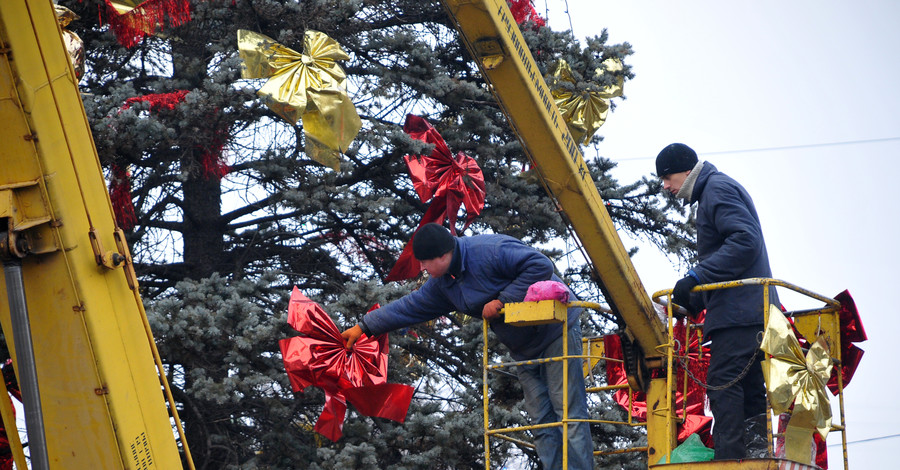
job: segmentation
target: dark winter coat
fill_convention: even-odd
[[[480,319],[484,305],[497,298],[504,303],[523,301],[530,284],[551,279],[561,281],[555,274],[552,261],[535,249],[514,238],[503,235],[478,235],[457,238],[457,246],[451,266],[458,264],[458,276],[448,273],[438,278],[431,278],[419,289],[398,300],[368,314],[364,318],[365,325],[372,334],[376,335],[437,318],[454,310]],[[502,343],[508,347],[516,360],[536,358],[555,339],[561,335],[562,327],[561,323],[521,327],[511,326],[498,319],[489,325]],[[580,309],[570,309],[570,314]]]
[[[698,253],[699,262],[691,271],[702,284],[772,276],[765,243],[757,213],[751,198],[745,189],[733,179],[717,170],[714,165],[705,162],[695,183],[690,202],[699,202],[696,218]],[[711,291],[703,293],[707,314],[705,320],[704,331],[707,335],[717,329],[740,326],[763,326],[763,289],[760,285]],[[774,289],[770,289],[770,304],[780,305]]]

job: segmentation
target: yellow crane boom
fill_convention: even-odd
[[[116,227],[109,197],[73,71],[63,43],[51,0],[3,0],[0,4],[0,178],[0,255],[4,263],[3,284],[7,289],[0,289],[0,319],[23,392],[32,468],[175,469],[183,466],[172,428],[160,378],[161,365],[147,324],[123,234]]]
[[[445,6],[474,58],[478,63],[489,86],[523,144],[524,148],[553,196],[564,210],[605,288],[611,308],[624,318],[632,335],[646,352],[666,341],[665,331],[627,253],[585,164],[579,145],[573,140],[544,80],[504,0],[444,0]]]
[[[505,0],[442,0],[446,10],[504,112],[552,197],[556,199],[567,217],[593,266],[610,307],[627,324],[626,333],[643,353],[641,360],[646,362],[647,356],[661,357],[659,346],[668,343],[665,326],[659,319],[609,215],[584,161],[579,145],[571,136],[537,65]],[[654,411],[667,409],[667,381],[663,378],[639,384],[647,388],[648,402],[653,407],[648,414],[648,433],[649,453],[666,452],[674,446],[674,440],[662,414]],[[662,366],[661,361],[652,360],[656,367]]]

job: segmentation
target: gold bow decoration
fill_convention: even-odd
[[[261,34],[246,30],[238,30],[237,35],[240,55],[244,62],[242,78],[269,78],[258,92],[270,109],[289,123],[295,124],[302,119],[306,141],[306,153],[314,160],[337,171],[340,167],[339,155],[346,151],[361,128],[361,121],[355,107],[346,92],[346,75],[337,61],[351,59],[335,40],[321,32],[309,30],[304,34],[304,53],[299,53]]]
[[[75,73],[76,79],[80,80],[84,73],[84,69],[85,55],[83,41],[78,35],[66,29],[71,22],[81,18],[68,8],[60,5],[54,5],[55,12],[65,46]]]
[[[760,348],[770,356],[762,363],[769,399],[774,413],[784,413],[794,406],[785,434],[786,457],[791,460],[809,463],[813,434],[816,430],[825,439],[831,427],[832,413],[826,384],[831,374],[832,364],[828,345],[823,337],[819,337],[812,345],[805,356],[798,340],[785,316],[774,306],[770,306],[770,313],[762,343]]]
[[[624,77],[620,76],[614,85],[606,86],[600,91],[590,91],[576,92],[568,90],[564,83],[570,83],[573,90],[577,82],[567,61],[560,59],[553,75],[555,79],[551,93],[575,141],[587,146],[595,132],[604,124],[609,111],[611,99],[622,95],[624,82]],[[595,77],[600,77],[607,73],[619,72],[624,69],[621,61],[615,57],[603,61],[603,67],[596,70]]]

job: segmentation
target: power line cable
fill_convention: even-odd
[[[847,141],[810,144],[804,144],[788,146],[759,148],[753,149],[745,149],[707,152],[697,152],[703,155],[720,155],[742,153],[749,153],[758,152],[812,148],[846,145],[852,145],[874,143],[900,140],[900,137],[890,137],[886,138],[870,139]],[[615,161],[627,161],[650,160],[656,157],[634,157],[632,158],[623,158]]]
[[[876,441],[895,438],[900,437],[900,434],[892,434],[894,435],[889,435],[859,440],[855,441],[847,442],[847,445]],[[841,446],[841,444],[832,444],[827,447],[832,447]]]

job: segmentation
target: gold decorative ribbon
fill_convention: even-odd
[[[564,83],[570,83],[573,90],[577,82],[572,73],[570,65],[564,60],[560,60],[553,75],[556,79],[556,85],[551,89],[551,93],[575,141],[585,145],[589,143],[591,138],[605,122],[609,109],[611,99],[622,95],[623,91],[624,78],[620,77],[615,85],[610,85],[599,91],[574,92],[567,89]],[[603,61],[603,68],[598,68],[594,76],[599,77],[608,72],[617,72],[622,70],[623,66],[620,60],[612,58]]]
[[[295,124],[302,119],[306,141],[306,153],[314,160],[337,171],[340,167],[339,154],[345,152],[361,128],[361,121],[352,102],[346,92],[346,74],[337,62],[351,58],[337,42],[323,33],[310,30],[306,31],[304,38],[304,53],[299,53],[264,35],[246,30],[238,30],[237,34],[240,57],[244,60],[242,78],[269,78],[258,93],[263,98],[270,109],[289,123]]]
[[[71,60],[76,77],[76,79],[80,79],[84,73],[84,65],[85,57],[83,41],[78,35],[65,28],[72,22],[81,18],[68,8],[60,5],[54,5],[55,11],[67,52]]]
[[[793,408],[785,434],[786,458],[799,462],[810,463],[810,451],[814,430],[825,438],[830,430],[832,415],[826,384],[831,374],[832,364],[828,345],[822,336],[814,342],[805,356],[790,324],[775,306],[770,306],[770,313],[761,349],[770,356],[762,364],[770,403],[774,413],[783,413]]]

